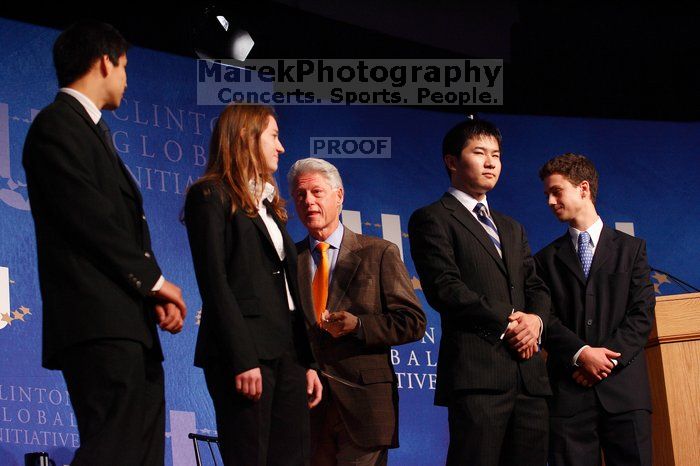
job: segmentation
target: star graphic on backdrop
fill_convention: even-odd
[[[419,279],[415,276],[411,278],[411,282],[413,286],[414,290],[422,290],[421,284]]]
[[[658,283],[654,283],[653,285],[655,293],[660,294],[660,284]]]
[[[407,238],[409,237],[408,233],[402,232],[402,237]]]
[[[14,320],[19,320],[24,321],[24,316],[25,314],[18,310],[14,310],[12,314],[13,314]]]
[[[199,309],[195,314],[195,325],[199,326],[201,322],[202,309]]]
[[[659,273],[660,272],[655,272],[652,274],[652,278],[656,280],[659,284],[660,285],[664,283],[670,283],[670,281],[667,275]]]
[[[0,319],[1,320],[11,325],[11,324],[14,319],[8,314],[2,314],[2,316]]]
[[[30,315],[32,314],[29,308],[28,308],[24,306],[20,306],[19,311],[20,311],[24,314],[22,315]]]

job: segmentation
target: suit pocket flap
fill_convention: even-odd
[[[258,298],[248,298],[246,299],[238,299],[237,302],[240,309],[242,315],[247,316],[259,316],[260,314],[258,303]]]
[[[361,379],[364,384],[369,384],[382,383],[393,382],[394,378],[394,374],[392,370],[388,368],[375,368],[371,369],[367,369],[361,370]]]

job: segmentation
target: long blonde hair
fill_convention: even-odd
[[[261,187],[266,181],[276,188],[271,206],[276,216],[286,223],[287,217],[284,200],[279,195],[279,191],[275,178],[266,168],[266,163],[260,148],[260,138],[267,126],[270,117],[277,119],[272,107],[261,105],[248,105],[234,104],[226,107],[221,114],[214,128],[210,145],[208,163],[204,174],[195,184],[209,181],[220,185],[224,194],[230,201],[232,215],[239,208],[249,217],[255,217],[258,213],[256,200],[248,185],[251,180]]]

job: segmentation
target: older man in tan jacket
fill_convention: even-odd
[[[387,463],[387,450],[398,446],[398,395],[396,378],[390,359],[390,346],[412,342],[421,338],[425,330],[426,320],[396,245],[383,239],[357,234],[344,227],[340,221],[344,192],[340,175],[333,165],[323,160],[308,158],[295,162],[288,175],[289,184],[299,218],[309,232],[309,236],[297,244],[299,283],[302,301],[307,317],[314,354],[323,372],[326,389],[323,403],[312,411],[312,465],[383,465]]]

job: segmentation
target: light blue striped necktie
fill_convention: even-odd
[[[493,243],[500,257],[502,258],[502,253],[500,240],[497,228],[495,224],[489,216],[486,208],[483,203],[477,203],[473,211],[477,214],[477,217],[480,221],[486,232]]]
[[[578,239],[578,256],[580,260],[585,277],[588,278],[592,262],[593,257],[593,253],[591,245],[591,238],[589,233],[584,231],[579,234]]]

